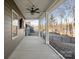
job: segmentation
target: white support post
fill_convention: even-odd
[[[41,20],[39,18],[39,37],[40,37],[41,25]]]
[[[49,44],[49,37],[48,26],[48,12],[45,13],[46,21],[46,44]]]

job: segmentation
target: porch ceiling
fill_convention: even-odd
[[[59,3],[58,1],[62,1],[62,0],[14,0],[14,1],[22,13],[25,16],[26,19],[38,19],[40,17],[40,15],[42,15],[43,14],[43,12],[40,13],[39,14],[35,13],[34,15],[31,15],[30,13],[27,13],[28,11],[27,8],[31,8],[33,2],[34,5],[40,9],[40,11],[45,11],[48,10],[48,8],[53,4],[55,5],[55,3]],[[57,2],[56,2],[57,1]]]

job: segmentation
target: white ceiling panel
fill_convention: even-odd
[[[50,5],[54,3],[56,0],[14,0],[14,1],[22,13],[26,19],[36,19],[43,13],[38,13],[40,14],[36,13],[33,15],[29,14],[31,13],[26,13],[28,12],[27,8],[31,8],[32,4],[33,4],[41,10],[39,11],[43,11],[47,10],[48,7],[50,7]]]

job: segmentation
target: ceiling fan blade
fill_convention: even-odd
[[[35,11],[39,10],[39,8],[36,8]]]
[[[34,12],[37,13],[41,13],[39,12]]]

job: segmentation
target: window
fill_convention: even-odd
[[[11,21],[12,25],[11,27],[12,29],[12,33],[11,36],[12,34],[12,39],[15,39],[17,37],[18,33],[18,15],[12,8],[12,23]]]

